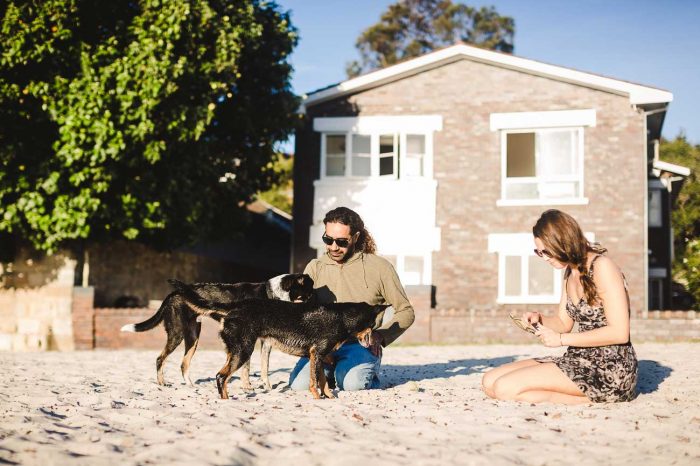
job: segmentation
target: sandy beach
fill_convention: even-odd
[[[155,351],[117,351],[26,353],[0,353],[0,463],[29,465],[186,464],[292,464],[357,465],[361,460],[369,464],[584,464],[700,464],[700,344],[636,344],[640,365],[639,397],[631,403],[569,407],[488,400],[479,389],[482,373],[489,367],[524,358],[563,352],[533,345],[447,346],[396,346],[385,349],[381,374],[383,389],[360,392],[339,392],[336,400],[313,400],[308,392],[289,391],[286,382],[295,358],[274,351],[271,362],[273,391],[242,392],[237,377],[231,387],[232,399],[219,400],[213,377],[224,361],[223,351],[200,351],[194,356],[191,372],[195,386],[184,385],[179,373],[181,350],[174,352],[166,367],[166,379],[171,385],[162,387],[155,384]],[[258,372],[258,352],[253,355],[253,372]]]

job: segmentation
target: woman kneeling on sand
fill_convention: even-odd
[[[562,357],[536,358],[509,363],[491,370],[484,375],[482,382],[485,393],[491,398],[534,402],[577,403],[629,401],[635,397],[638,368],[636,356],[630,341],[629,300],[624,276],[613,261],[603,255],[607,250],[588,242],[576,220],[566,213],[553,209],[543,213],[533,228],[535,253],[556,269],[565,269],[562,296],[557,315],[546,317],[537,312],[527,312],[522,315],[522,322],[532,328],[546,347],[569,346]],[[574,322],[578,323],[578,332],[571,333]]]

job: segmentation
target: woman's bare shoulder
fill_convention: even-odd
[[[604,255],[599,255],[592,264],[593,274],[594,279],[598,278],[604,281],[606,281],[614,277],[621,277],[621,270],[617,264],[609,257]]]

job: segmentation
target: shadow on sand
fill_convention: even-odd
[[[667,378],[668,378],[673,370],[669,367],[662,365],[655,361],[647,360],[640,360],[638,363],[638,378],[637,389],[639,394],[648,394],[656,391],[662,382]]]
[[[380,371],[381,387],[386,388],[401,385],[409,381],[415,381],[439,378],[449,378],[458,375],[467,375],[476,372],[483,373],[490,369],[517,360],[518,356],[501,357],[484,359],[470,359],[454,360],[444,363],[436,363],[420,365],[382,365]]]

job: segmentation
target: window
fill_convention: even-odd
[[[431,284],[430,268],[431,262],[431,254],[429,253],[426,255],[381,255],[393,265],[403,285],[422,285]]]
[[[504,165],[502,192],[502,200],[549,200],[582,198],[583,194],[582,145],[583,129],[575,129],[544,129],[532,131],[504,131],[502,141],[503,145]]]
[[[554,269],[543,260],[532,253],[519,255],[504,255],[499,258],[499,303],[558,303],[561,295],[561,271]]]
[[[424,266],[424,258],[421,256],[407,256],[404,258],[403,277],[403,282],[406,284],[423,284]]]
[[[375,176],[382,177],[397,178],[400,164],[405,163],[409,169],[403,173],[407,176],[423,176],[423,162],[425,151],[425,135],[404,135],[400,133],[388,134],[367,134],[347,133],[345,134],[323,134],[322,152],[325,163],[324,173],[326,177],[347,176],[358,178],[365,178]],[[412,152],[404,155],[400,143],[406,137],[411,143]],[[345,148],[348,141],[350,146]],[[405,161],[399,162],[402,157]]]
[[[352,172],[352,176],[362,176],[367,177],[371,175],[371,136],[355,134],[352,137],[352,158],[351,162]]]
[[[333,135],[329,134],[325,136],[325,147],[326,161],[325,165],[326,169],[325,176],[344,176],[345,172],[346,146],[346,137],[344,134],[338,135]]]
[[[490,114],[490,129],[501,133],[501,198],[496,205],[587,204],[588,200],[583,195],[584,127],[596,127],[596,111],[592,109],[552,111],[501,113]]]
[[[406,176],[423,176],[424,172],[423,166],[423,162],[425,155],[426,139],[425,135],[409,134],[406,137],[406,154],[403,160],[403,174]]]
[[[648,219],[649,227],[663,227],[662,206],[662,193],[660,189],[652,189],[654,188],[648,190]]]
[[[321,177],[378,178],[396,179],[405,177],[422,178],[432,178],[433,133],[442,129],[442,117],[438,115],[404,115],[400,116],[322,117],[314,118],[313,123],[314,130],[321,133]]]
[[[488,251],[498,253],[498,293],[497,302],[503,304],[535,304],[558,303],[561,296],[562,271],[554,269],[543,260],[534,254],[534,241],[530,233],[516,233],[512,234],[490,234],[488,238]],[[586,237],[593,237],[587,233]]]
[[[383,176],[392,175],[396,172],[395,168],[397,164],[399,151],[399,139],[397,134],[390,135],[381,135],[379,138],[379,176]]]

